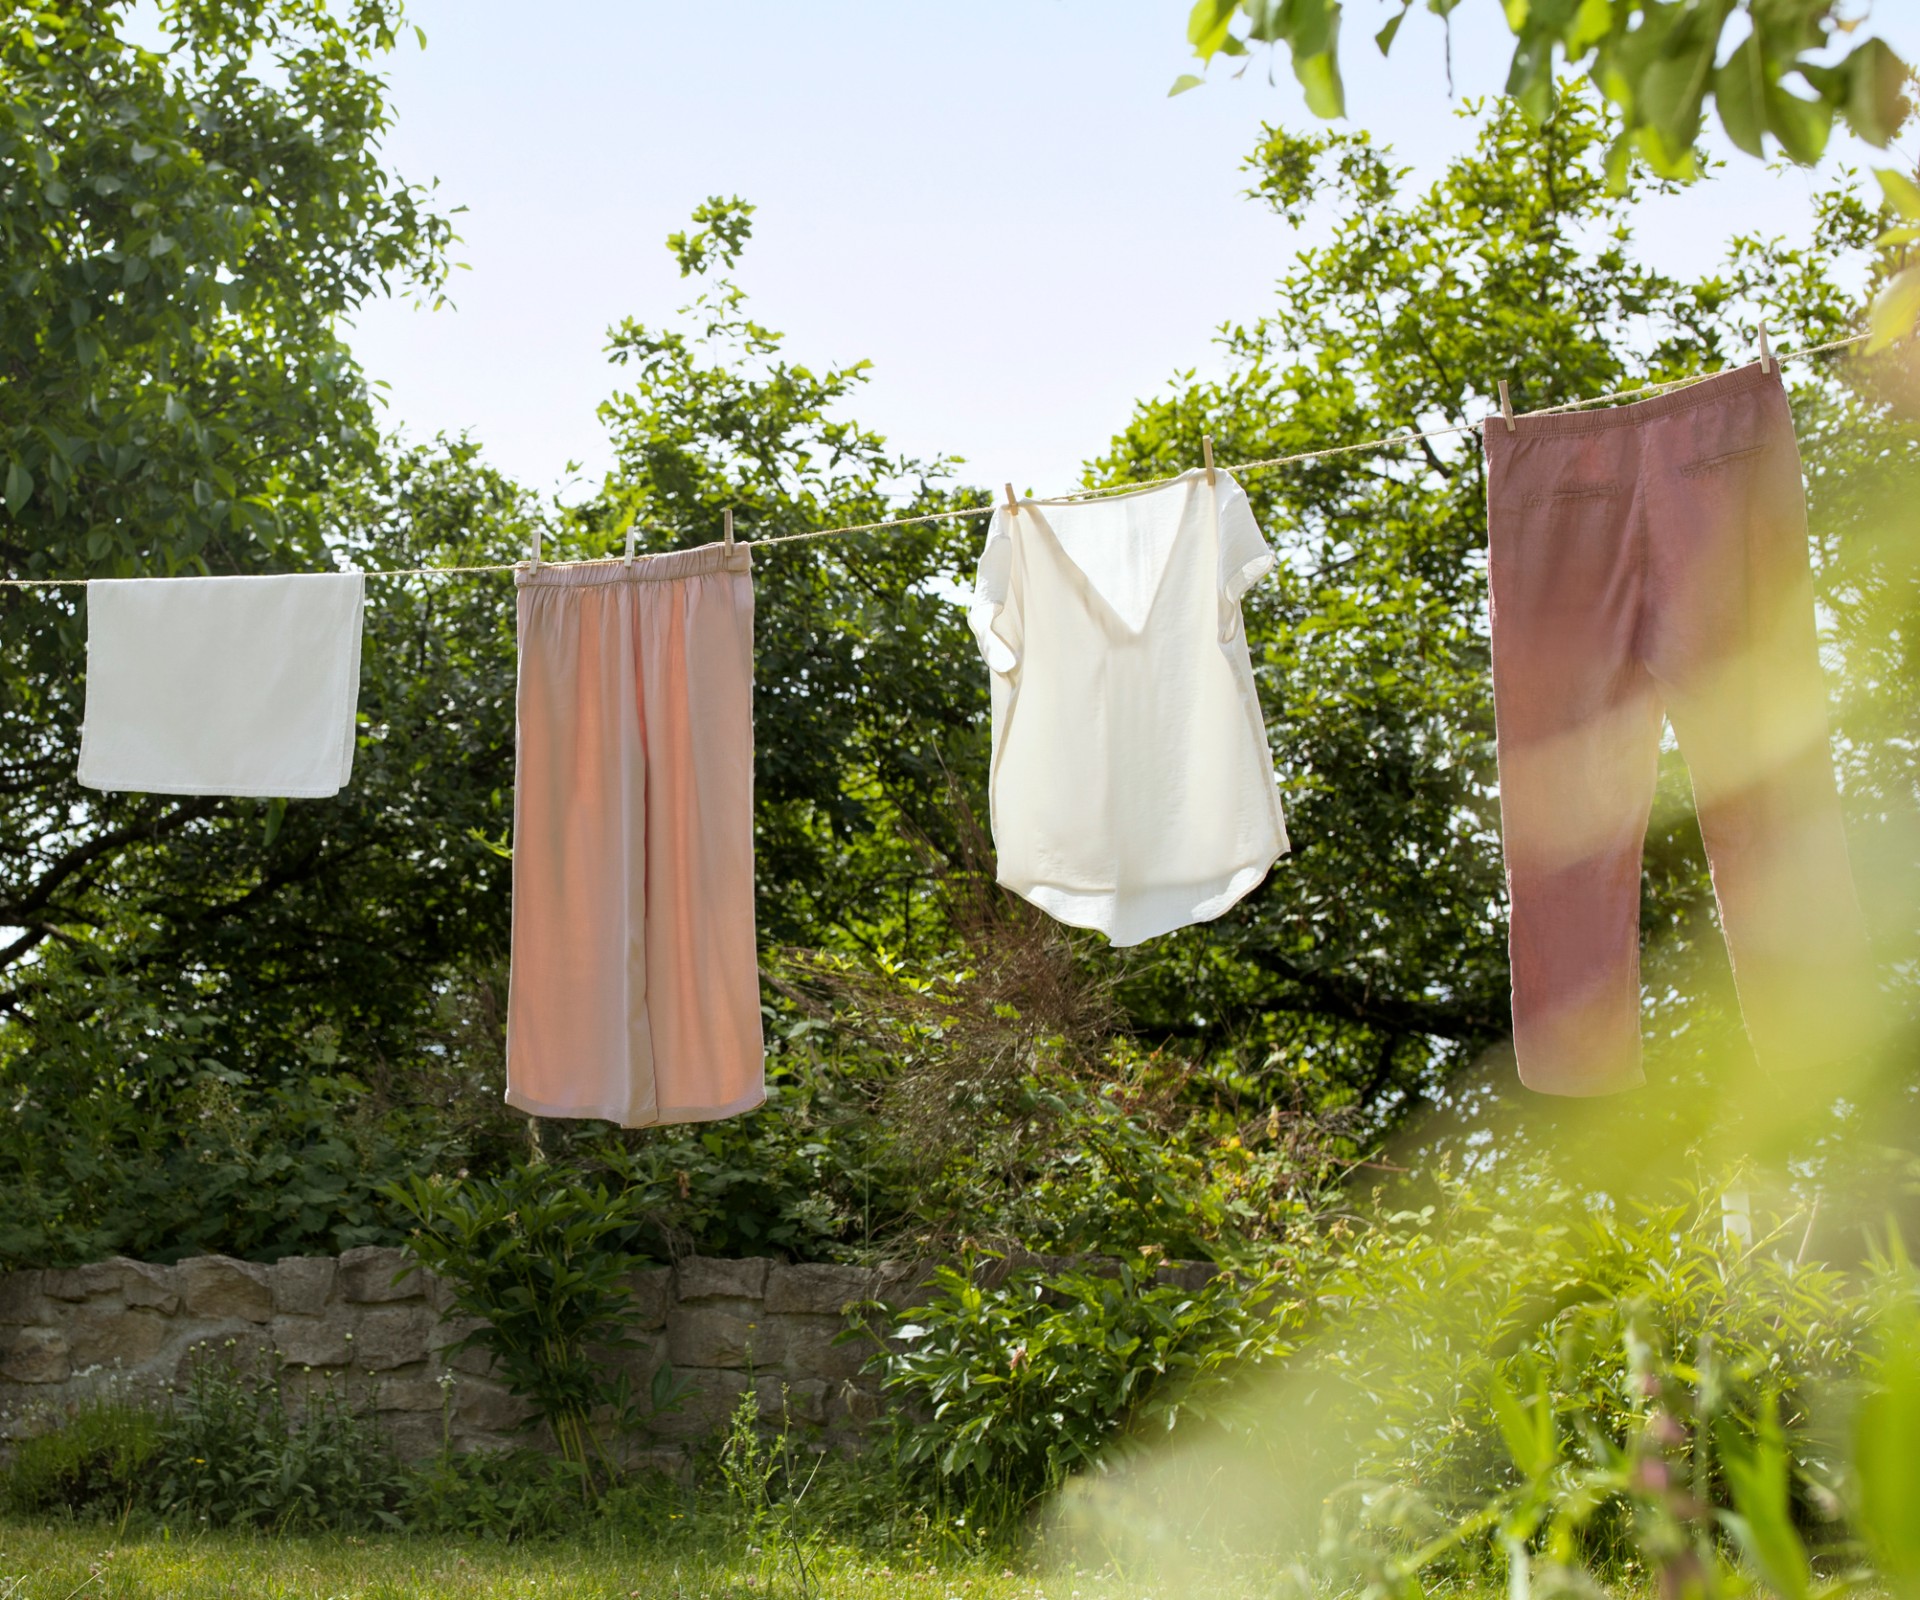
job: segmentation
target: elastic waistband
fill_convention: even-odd
[[[517,566],[514,570],[516,587],[573,587],[666,581],[720,572],[749,573],[752,565],[748,545],[737,542],[732,545],[716,543],[684,550],[637,555],[631,564],[619,557],[602,560]]]
[[[1511,435],[1501,414],[1495,413],[1483,422],[1483,436],[1490,450],[1499,439],[1583,434],[1637,426],[1654,419],[1754,391],[1783,388],[1777,361],[1771,371],[1763,372],[1758,362],[1714,375],[1658,397],[1602,410],[1548,415],[1516,416]]]

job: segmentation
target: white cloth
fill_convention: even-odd
[[[1256,886],[1288,847],[1272,762],[1240,617],[1239,597],[1274,565],[1242,489],[1223,471],[1213,487],[1201,469],[1159,488],[1079,502],[1026,502],[996,511],[980,563],[970,619],[992,679],[991,812],[1000,883],[1065,923],[1102,930],[1116,945],[1130,945],[1219,915]]]
[[[364,580],[358,572],[280,576],[97,580],[87,590],[87,682],[78,777],[88,788],[165,793],[297,798],[332,796],[349,780],[354,755]]]

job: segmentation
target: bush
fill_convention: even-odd
[[[550,1162],[516,1167],[495,1179],[419,1179],[393,1189],[390,1197],[418,1221],[408,1246],[415,1260],[441,1277],[452,1289],[451,1313],[480,1320],[455,1348],[485,1350],[510,1391],[531,1402],[578,1473],[582,1493],[591,1495],[594,1465],[611,1470],[600,1428],[626,1431],[684,1399],[669,1368],[660,1367],[644,1412],[622,1371],[610,1370],[608,1353],[637,1344],[629,1330],[633,1299],[628,1275],[643,1258],[630,1247],[649,1205],[645,1188],[589,1187],[578,1175]]]
[[[1169,1429],[1183,1417],[1206,1418],[1233,1374],[1287,1349],[1287,1319],[1274,1315],[1275,1285],[1266,1279],[1245,1285],[1223,1274],[1196,1292],[1155,1282],[1151,1259],[1056,1273],[1014,1269],[993,1283],[971,1256],[958,1268],[938,1268],[931,1298],[908,1313],[891,1334],[905,1349],[874,1358],[896,1407],[889,1418],[899,1462],[908,1475],[957,1501],[975,1524],[994,1532],[1009,1528],[1042,1496],[1081,1469],[1102,1465],[1114,1445]]]
[[[331,1379],[312,1386],[279,1366],[247,1368],[232,1353],[201,1348],[181,1392],[156,1399],[139,1397],[113,1379],[63,1413],[48,1432],[20,1442],[0,1482],[0,1504],[17,1513],[127,1516],[137,1511],[165,1523],[269,1528],[279,1531],[359,1531],[394,1526],[406,1476],[370,1417],[356,1413]]]
[[[0,1502],[9,1512],[21,1515],[119,1513],[144,1501],[149,1487],[148,1468],[158,1446],[160,1419],[152,1407],[136,1403],[117,1380],[110,1380],[57,1416],[49,1430],[18,1442],[0,1485]]]
[[[286,1531],[329,1529],[351,1531],[399,1525],[393,1510],[402,1493],[403,1472],[371,1417],[356,1412],[331,1378],[295,1397],[289,1394],[289,1373],[280,1367],[249,1370],[230,1354],[203,1352],[190,1371],[186,1389],[159,1418],[155,1447],[148,1465],[153,1509],[165,1520],[191,1519],[209,1526],[254,1526]]]

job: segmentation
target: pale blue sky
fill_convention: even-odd
[[[465,204],[453,311],[379,302],[362,312],[353,341],[371,376],[389,383],[389,421],[414,438],[469,428],[500,466],[536,487],[557,487],[570,458],[596,477],[608,458],[593,408],[618,381],[602,354],[606,326],[626,316],[659,323],[689,296],[661,242],[707,195],[736,193],[757,205],[756,236],[738,276],[761,320],[788,333],[791,356],[814,365],[869,357],[877,368],[854,413],[908,451],[967,456],[966,480],[1059,490],[1125,420],[1131,403],[1185,368],[1213,369],[1216,324],[1259,315],[1298,238],[1243,194],[1241,163],[1265,121],[1310,122],[1284,63],[1257,59],[1244,76],[1168,100],[1167,87],[1187,67],[1183,0],[980,0],[944,7],[852,0],[690,6],[654,0],[410,0],[429,46],[406,45],[389,63],[398,122],[387,151],[411,179],[439,178],[445,204]],[[1370,42],[1386,0],[1349,0],[1344,56],[1351,116],[1428,173],[1466,141],[1447,94],[1437,20],[1416,9],[1386,63]],[[1826,174],[1774,173],[1741,156],[1724,179],[1645,208],[1644,253],[1665,266],[1705,267],[1735,229],[1803,230],[1808,192]],[[1490,0],[1476,0],[1456,14],[1452,65],[1459,95],[1497,90],[1511,44]],[[1920,6],[1880,2],[1870,23],[1909,60],[1920,58]]]

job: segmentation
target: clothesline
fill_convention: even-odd
[[[1220,466],[1217,470],[1241,474],[1480,431],[1482,423],[1467,423],[1431,430],[1407,432],[1316,450]],[[951,520],[991,515],[998,507],[992,503],[896,518],[740,540],[743,547],[758,549],[855,534],[923,526]],[[1652,383],[1514,415],[1514,419],[1565,414],[1621,400],[1656,395],[1707,381],[1714,373]],[[529,565],[525,561],[364,571],[367,578],[391,578],[511,572]],[[1030,502],[1038,505],[1077,503],[1103,496],[1135,492],[1172,483],[1183,473],[1167,477],[1116,484]],[[1864,333],[1769,357],[1777,364],[1806,359],[1862,342],[1870,336]],[[0,588],[84,587],[94,580],[82,578],[62,579],[0,578]],[[617,563],[625,558],[609,556],[542,565],[575,566]]]

